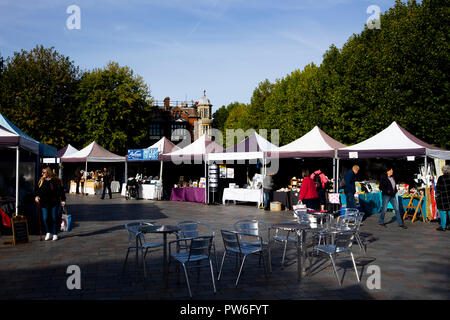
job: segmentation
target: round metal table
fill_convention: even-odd
[[[167,246],[167,236],[168,234],[178,232],[180,229],[180,227],[172,225],[155,225],[151,226],[143,226],[138,229],[139,232],[146,233],[156,233],[163,234],[163,278],[165,282],[165,285],[167,288],[168,284],[168,272],[167,265],[168,267]]]
[[[304,231],[311,229],[310,225],[305,223],[290,222],[281,223],[273,224],[270,228],[278,229],[295,232],[297,233],[297,258],[298,280],[300,281],[302,277],[302,272],[304,271],[304,267],[302,270],[303,250],[303,245],[305,237]]]

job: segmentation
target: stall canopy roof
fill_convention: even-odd
[[[160,153],[159,158],[164,154],[172,152],[181,149],[178,147],[168,139],[164,137],[157,142],[147,148],[148,149],[154,148],[158,149],[159,153]],[[149,161],[157,161],[155,160],[146,160]],[[127,161],[128,159],[128,154],[126,157]]]
[[[226,149],[222,152],[218,153],[212,153],[207,155],[208,161],[235,160],[259,159],[263,158],[265,152],[277,149],[277,146],[273,144],[263,137],[255,132],[248,137],[242,141],[233,146]]]
[[[168,139],[166,137],[162,137],[158,142],[147,148],[158,148],[158,150],[161,154],[165,154],[173,152],[177,150],[180,150],[180,148],[178,147]]]
[[[379,157],[394,158],[410,156],[428,156],[441,159],[450,159],[450,151],[445,150],[431,145],[419,139],[404,129],[394,121],[390,126],[374,136],[355,145],[340,149],[338,152],[340,158],[350,158],[350,152],[357,152],[357,158],[372,158]]]
[[[69,143],[68,145],[61,149],[57,152],[57,158],[66,157],[75,153],[79,151],[71,145]]]
[[[15,146],[19,146],[32,152],[39,155],[41,157],[56,157],[57,149],[51,146],[42,143],[34,139],[25,133],[16,126],[8,119],[4,115],[0,113],[0,127],[2,127],[2,132],[0,140],[2,140],[1,145]],[[11,133],[15,136],[14,138],[10,135]],[[10,133],[5,133],[5,130],[9,132]]]
[[[183,159],[187,159],[186,157],[198,159],[202,159],[206,154],[218,152],[222,152],[223,148],[215,142],[203,135],[196,140],[192,143],[181,149],[172,152],[167,154],[163,154],[161,158],[164,161],[172,161],[176,162]]]
[[[94,141],[83,149],[70,155],[61,157],[61,162],[124,162],[126,157],[117,155],[105,149]]]
[[[278,148],[272,152],[267,153],[267,157],[291,158],[298,157],[335,157],[335,150],[345,147],[347,146],[332,138],[317,126],[316,125],[313,129],[298,139],[288,144]]]

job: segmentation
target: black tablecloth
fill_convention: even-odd
[[[299,192],[290,191],[288,192],[274,192],[273,195],[273,201],[277,201],[281,202],[282,208],[283,209],[287,209],[292,210],[293,206],[297,204],[298,202]]]

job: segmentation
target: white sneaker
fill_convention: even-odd
[[[51,234],[50,233],[46,233],[45,240],[46,241],[50,240]]]
[[[53,240],[54,241],[58,240],[58,236],[57,235],[53,235],[52,241]]]

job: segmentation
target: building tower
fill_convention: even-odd
[[[197,112],[199,119],[195,125],[195,135],[194,139],[196,140],[201,136],[205,134],[209,137],[211,137],[212,119],[212,105],[209,100],[206,96],[206,90],[204,90],[204,94],[198,102],[197,107]]]

